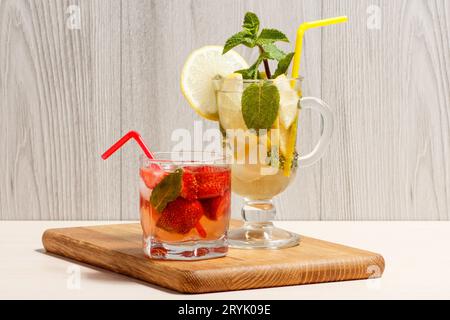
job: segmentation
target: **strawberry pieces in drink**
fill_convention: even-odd
[[[152,164],[148,167],[140,169],[140,175],[143,180],[145,184],[149,189],[153,189],[158,183],[162,181],[162,179],[168,174],[158,166]]]
[[[216,220],[222,215],[228,212],[230,204],[230,170],[212,166],[189,166],[183,168],[180,196],[170,203],[162,210],[161,215],[156,224],[157,227],[170,232],[182,234],[188,234],[194,227],[200,236],[204,238],[208,235],[200,223],[201,217],[205,214],[211,220]]]
[[[224,195],[222,196],[211,198],[201,200],[205,213],[204,213],[207,218],[211,220],[218,220],[221,216],[226,214],[230,209],[230,201],[231,195],[230,191],[226,191]]]
[[[180,196],[184,198],[189,200],[193,200],[197,199],[198,188],[198,184],[196,178],[195,173],[193,172],[188,168],[184,168],[183,170],[182,185]]]
[[[202,238],[206,238],[207,237],[207,233],[206,231],[201,224],[199,220],[195,226],[196,229],[198,233]]]
[[[181,234],[185,234],[189,233],[192,228],[194,228],[204,214],[204,210],[201,204],[198,200],[189,201],[179,196],[177,199],[169,203],[166,207],[161,214],[161,216],[158,220],[156,226],[167,231]]]
[[[229,170],[223,168],[211,166],[205,166],[197,167],[191,166],[183,168],[184,173],[182,187],[181,196],[187,199],[201,199],[212,198],[224,195],[224,194],[230,187],[230,183],[231,179]]]
[[[204,166],[199,168],[199,170],[196,174],[198,185],[198,191],[197,195],[199,199],[210,198],[221,196],[230,188],[230,183],[231,179],[229,170],[217,167],[208,166]]]

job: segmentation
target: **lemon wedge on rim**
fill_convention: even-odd
[[[183,94],[188,101],[191,107],[201,116],[206,119],[216,121],[219,119],[215,91],[216,89],[212,79],[227,77],[226,76],[236,71],[249,68],[247,63],[235,50],[231,50],[222,56],[223,46],[206,46],[192,52],[184,64],[181,75],[181,89]]]

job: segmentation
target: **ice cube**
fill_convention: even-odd
[[[243,83],[243,79],[242,75],[237,73],[233,73],[224,78],[222,81],[221,91],[224,92],[243,92],[243,87],[244,87]]]
[[[218,104],[219,120],[221,125],[225,130],[230,129],[247,129],[242,115],[241,106],[241,100],[242,92],[220,92],[218,95]]]

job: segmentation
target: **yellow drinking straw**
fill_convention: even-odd
[[[307,30],[314,28],[322,27],[335,24],[343,23],[349,20],[346,16],[341,16],[327,19],[308,22],[301,24],[297,31],[296,45],[295,50],[293,61],[292,75],[292,79],[296,79],[299,77],[299,73],[301,60],[302,49],[304,34]],[[292,164],[296,141],[297,131],[298,113],[296,118],[288,133],[288,141],[286,149],[286,156],[284,168],[284,175],[288,177],[290,176],[290,169]],[[295,85],[295,81],[292,81],[291,85],[294,86]]]
[[[304,34],[307,30],[314,28],[322,27],[335,24],[343,23],[349,20],[347,16],[341,16],[327,19],[308,22],[301,24],[297,31],[297,36],[296,41],[295,52],[293,60],[292,78],[295,79],[299,77],[299,73],[301,60],[302,49]]]

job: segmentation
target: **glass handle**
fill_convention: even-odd
[[[311,109],[320,113],[322,117],[323,121],[323,131],[321,136],[317,144],[314,148],[312,152],[304,156],[298,158],[298,163],[299,167],[307,167],[312,165],[318,161],[322,157],[331,141],[332,136],[334,128],[334,118],[333,113],[329,106],[325,102],[320,99],[313,97],[305,97],[300,99],[300,104],[302,109]]]

